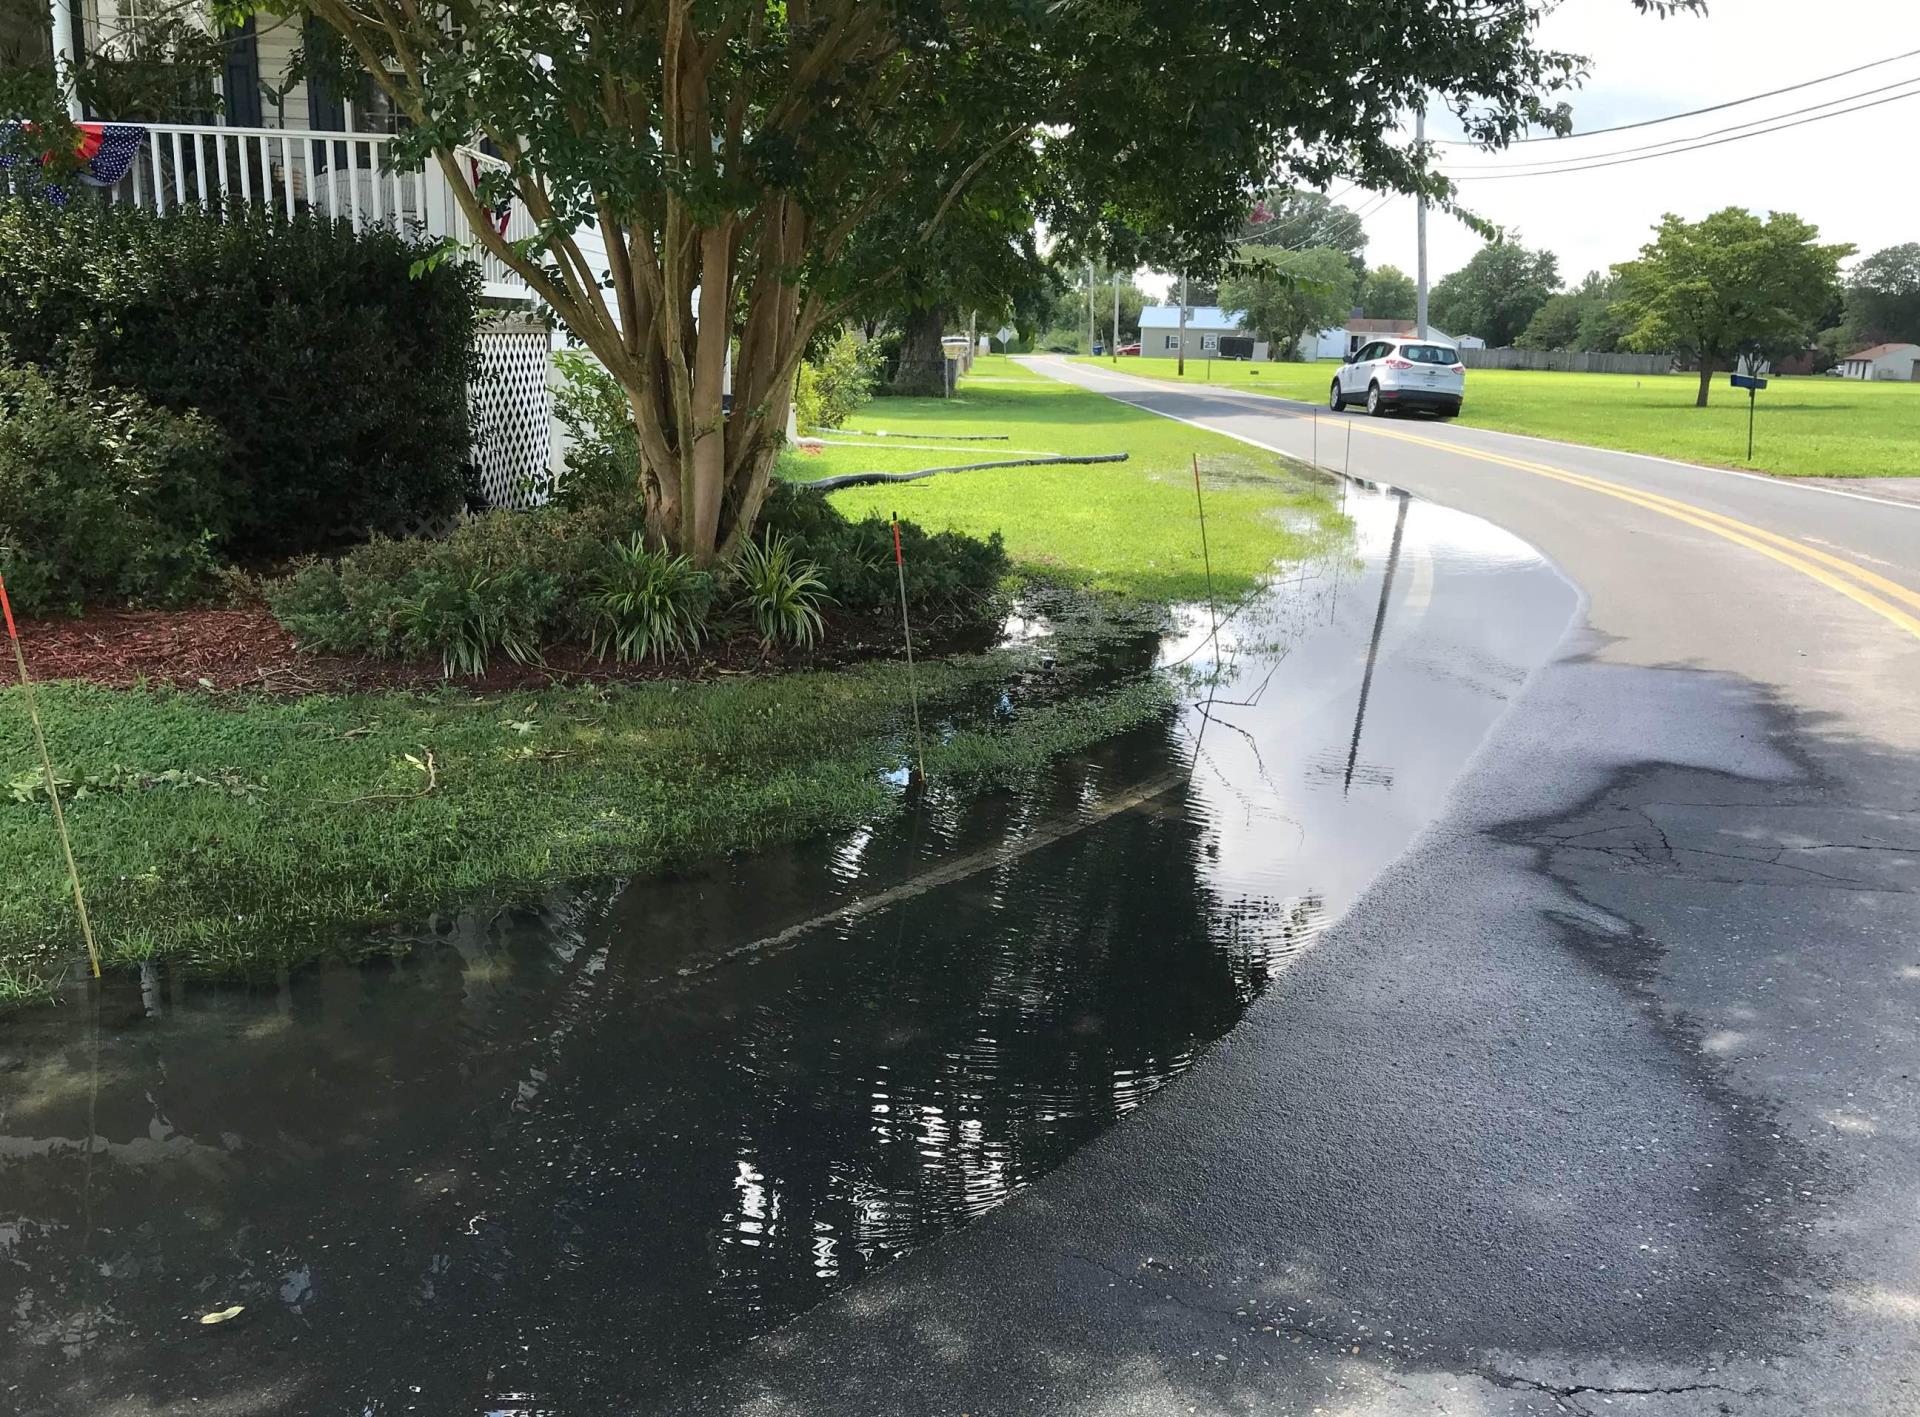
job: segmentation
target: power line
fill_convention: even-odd
[[[1920,75],[1911,75],[1881,86],[1850,95],[1712,130],[1641,146],[1563,158],[1517,163],[1479,164],[1455,169],[1462,174],[1555,167],[1561,164],[1586,163],[1696,143],[1702,140],[1807,114],[1844,103],[1850,103],[1919,82]]]
[[[1587,137],[1642,128],[1721,111],[1730,108],[1800,90],[1920,55],[1920,48],[1866,63],[1841,71],[1780,88],[1689,111],[1572,134],[1516,138],[1513,143],[1565,142]],[[1442,140],[1444,145],[1475,147],[1480,145],[1470,140]]]
[[[1804,126],[1831,118],[1867,110],[1920,95],[1920,87],[1907,92],[1764,129],[1669,150],[1562,167],[1546,171],[1490,173],[1486,175],[1458,174],[1451,179],[1457,182],[1478,182],[1535,178],[1584,172],[1654,160],[1715,147]]]

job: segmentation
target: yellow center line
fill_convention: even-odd
[[[1527,472],[1621,500],[1706,531],[1772,559],[1836,591],[1920,639],[1920,619],[1874,593],[1875,589],[1920,610],[1920,594],[1853,562],[1767,530],[1680,500],[1559,468],[1367,424],[1355,424],[1361,431]],[[1841,574],[1860,584],[1841,579]]]

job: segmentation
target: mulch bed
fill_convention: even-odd
[[[304,654],[263,604],[232,608],[197,608],[174,611],[101,610],[79,617],[21,621],[19,635],[35,681],[74,680],[115,688],[168,684],[187,690],[237,691],[289,696],[434,686],[444,683],[440,664]],[[559,682],[705,678],[838,664],[855,659],[885,657],[895,652],[897,629],[883,623],[835,617],[823,646],[813,652],[764,652],[750,639],[710,645],[693,662],[623,664],[597,661],[582,647],[566,646],[550,651],[544,664],[522,666],[503,659],[484,676],[456,680],[465,689],[500,691],[544,687]]]

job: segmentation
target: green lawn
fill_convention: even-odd
[[[872,438],[873,448],[828,447],[816,455],[791,454],[781,464],[784,476],[810,478],[863,470],[900,471],[1015,456],[1014,449],[1056,454],[1129,453],[1127,463],[991,470],[836,492],[832,499],[848,516],[897,513],[928,528],[1002,534],[1016,566],[1099,589],[1159,601],[1202,599],[1207,589],[1192,478],[1192,458],[1199,457],[1206,494],[1207,533],[1216,593],[1226,599],[1242,594],[1281,561],[1310,553],[1344,531],[1324,484],[1302,476],[1297,467],[1226,438],[1163,419],[1030,371],[1002,356],[987,356],[953,399],[875,399],[844,430],[821,436],[848,443],[879,431],[933,435],[1005,433],[1008,443],[934,444],[938,451]]]
[[[1715,465],[1758,470],[1785,476],[1861,477],[1920,476],[1920,383],[1863,383],[1819,376],[1776,379],[1759,397],[1754,460],[1746,463],[1747,399],[1718,376],[1707,411],[1694,408],[1697,376],[1644,376],[1471,369],[1461,424]],[[1336,365],[1189,361],[1186,382],[1206,382],[1316,402],[1325,401]],[[1122,372],[1175,380],[1173,361],[1131,357],[1117,363]],[[1111,368],[1111,360],[1077,360]]]

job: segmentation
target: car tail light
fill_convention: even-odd
[[[1409,361],[1395,357],[1387,359],[1385,363],[1387,368],[1397,370],[1410,370],[1415,366]]]
[[[1450,372],[1463,375],[1466,370],[1465,364],[1457,363],[1450,366]]]

